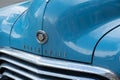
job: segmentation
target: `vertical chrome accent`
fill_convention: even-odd
[[[43,54],[46,55],[47,54],[47,50],[44,50]]]
[[[50,56],[54,55],[53,54],[51,50],[49,52]]]
[[[26,45],[23,45],[23,48],[26,49]]]
[[[31,52],[32,51],[32,47],[30,47]]]
[[[38,48],[38,53],[40,53],[40,48]]]
[[[68,55],[66,54],[68,53],[64,52],[64,58]]]

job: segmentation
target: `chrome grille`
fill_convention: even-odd
[[[98,79],[96,80],[105,79],[112,79],[119,80],[116,75],[115,75],[111,72],[108,70],[100,68],[87,65],[82,65],[84,64],[77,63],[61,60],[48,58],[35,55],[28,53],[13,49],[9,48],[1,48],[0,51],[0,70],[1,74],[9,77],[16,80],[22,80],[20,79],[30,80],[28,79],[37,80],[45,79],[60,80],[72,80],[70,79],[77,80],[93,80]]]

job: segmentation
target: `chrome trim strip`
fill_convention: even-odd
[[[35,73],[49,76],[53,76],[54,77],[59,76],[59,78],[73,79],[77,80],[78,79],[84,79],[81,77],[71,76],[57,73],[47,71],[39,70],[38,69],[31,66],[28,66],[17,61],[13,61],[13,60],[2,56],[1,58],[0,56],[0,60],[1,60],[11,63],[15,65],[23,68],[27,70],[31,71]],[[87,78],[86,77],[86,79],[87,79]]]
[[[14,71],[16,73],[20,74],[24,74],[24,76],[29,78],[33,80],[39,80],[40,78],[36,76],[31,74],[32,73],[28,73],[22,70],[17,68],[14,66],[13,66],[5,63],[1,65],[0,68],[4,68],[10,70],[10,71]]]
[[[91,65],[77,63],[63,60],[61,60],[50,58],[43,57],[29,53],[28,53],[21,51],[9,48],[0,48],[0,52],[14,57],[21,59],[34,64],[41,66],[45,66],[54,68],[58,68],[67,70],[76,71],[88,73],[93,74],[99,75],[107,78],[111,80],[119,80],[119,78],[112,72],[106,69],[94,66],[89,66]]]
[[[8,72],[4,72],[3,75],[6,75],[11,78],[15,80],[22,80],[22,79],[16,76],[15,75]]]

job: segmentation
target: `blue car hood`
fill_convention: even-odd
[[[1,47],[5,46],[9,46],[9,39],[11,30],[14,24],[17,20],[22,14],[23,12],[27,10],[30,4],[30,2],[28,1],[24,2],[23,2],[9,6],[5,7],[0,9],[0,46],[3,46]]]
[[[11,37],[11,46],[15,48],[23,50],[29,52],[39,55],[56,58],[70,60],[88,63],[92,62],[93,55],[93,51],[97,43],[101,37],[116,26],[119,25],[120,19],[119,20],[120,14],[120,1],[118,0],[103,0],[105,1],[97,0],[98,1],[92,0],[70,0],[72,1],[66,0],[52,0],[48,2],[50,3],[46,3],[45,0],[39,0],[41,1],[34,0],[29,10],[17,21],[12,30]],[[44,44],[40,44],[36,39],[36,35],[39,30],[43,30],[48,36],[48,41]]]

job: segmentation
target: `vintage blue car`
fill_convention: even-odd
[[[120,0],[35,0],[31,1],[26,1],[6,7],[0,9],[0,76],[1,80],[8,79],[8,80],[13,79],[17,80],[21,79],[26,80],[39,80],[43,79],[58,80],[112,80],[120,80]]]

